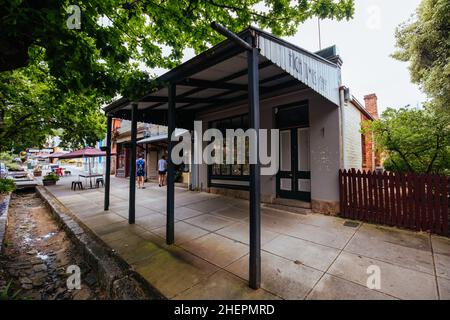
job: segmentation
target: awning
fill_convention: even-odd
[[[85,148],[70,152],[71,153],[62,154],[57,158],[62,159],[69,159],[82,158],[101,157],[106,156],[106,152],[102,151],[99,149],[91,147],[85,147]]]
[[[139,144],[149,143],[163,141],[168,140],[168,135],[167,133],[165,134],[161,134],[153,136],[148,137],[138,141],[136,142]],[[175,136],[177,137],[181,136],[188,131],[184,129],[175,129]]]
[[[168,93],[167,83],[176,83],[176,126],[192,130],[193,121],[198,113],[208,110],[216,110],[247,103],[248,95],[247,60],[246,51],[230,40],[226,40],[169,71],[155,80],[156,84],[155,89],[137,101],[138,105],[138,121],[157,124],[167,125]],[[339,88],[341,84],[341,71],[339,65],[327,59],[331,57],[329,50],[323,50],[317,54],[305,50],[256,28],[252,27],[240,33],[240,37],[247,41],[251,41],[260,49],[259,66],[260,100],[287,93],[311,90],[339,106]],[[104,108],[106,113],[118,118],[131,120],[131,101],[121,98]]]

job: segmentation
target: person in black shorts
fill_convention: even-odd
[[[164,154],[158,162],[158,166],[159,182],[159,187],[164,186],[166,173],[167,169],[167,162],[165,157]]]
[[[136,162],[136,172],[137,178],[138,188],[142,189],[146,188],[144,186],[145,168],[145,160],[144,160],[142,155],[140,155],[138,160]]]

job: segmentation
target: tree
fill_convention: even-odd
[[[66,25],[68,19],[76,19],[77,10],[70,6],[74,2],[67,0],[60,1],[48,0],[0,0],[0,27],[2,31],[0,35],[0,72],[28,66],[33,58],[30,54],[30,48],[36,48],[43,53],[43,60],[48,64],[49,72],[64,89],[88,91],[94,88],[110,96],[114,96],[125,91],[123,79],[139,70],[138,65],[144,65],[149,68],[171,68],[180,62],[185,48],[194,48],[196,52],[202,51],[210,44],[214,44],[224,38],[210,28],[210,22],[215,20],[237,32],[254,22],[278,35],[292,35],[300,23],[314,16],[324,18],[349,19],[354,11],[353,0],[301,0],[294,2],[283,0],[201,0],[139,0],[135,1],[119,0],[80,0],[75,3],[80,9],[81,29],[69,29]],[[265,4],[265,10],[254,9],[258,5]],[[169,50],[162,50],[163,45]],[[135,94],[142,94],[139,89]]]
[[[432,99],[430,103],[432,106],[448,112],[450,105],[450,0],[423,0],[417,10],[416,15],[407,22],[400,25],[396,32],[397,51],[392,55],[396,59],[410,63],[409,68],[412,81],[418,84],[425,93]]]
[[[401,172],[434,173],[439,174],[450,174],[450,115],[429,107],[421,110],[406,108],[397,109],[389,108],[384,111],[380,118],[372,122],[364,122],[363,129],[364,133],[373,133],[376,147],[381,152],[382,152],[385,158],[384,166],[386,170]]]
[[[192,48],[197,52],[203,51],[210,45],[218,42],[224,38],[210,28],[210,21],[216,21],[236,32],[254,23],[278,35],[292,35],[300,23],[314,16],[333,19],[348,19],[353,15],[354,7],[353,0],[300,0],[296,1],[276,0],[135,0],[79,0],[75,2],[67,0],[0,0],[0,92],[0,149],[17,148],[24,146],[37,145],[56,129],[63,129],[63,142],[72,145],[91,143],[103,135],[103,119],[99,106],[119,94],[131,99],[139,98],[151,88],[154,75],[141,70],[156,68],[171,68],[180,63],[185,48]]]
[[[47,73],[34,66],[23,69],[0,73],[0,100],[3,105],[0,117],[0,151],[12,149],[17,152],[31,146],[41,146],[49,135],[55,135],[55,130],[59,129],[60,135],[64,144],[71,147],[78,147],[85,144],[91,145],[104,137],[104,117],[101,112],[100,106],[103,100],[93,93],[89,96],[67,92],[58,89],[53,80]]]

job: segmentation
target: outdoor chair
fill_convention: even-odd
[[[83,186],[81,181],[72,181],[72,184],[71,189],[75,191],[77,188],[77,186],[79,190],[83,190]]]
[[[100,184],[104,187],[104,182],[103,178],[97,178],[96,181],[96,187],[99,188]]]
[[[64,171],[64,175],[68,176],[66,175],[71,175],[71,171],[67,170]]]

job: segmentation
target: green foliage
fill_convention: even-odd
[[[210,24],[214,20],[235,31],[240,31],[251,24],[255,24],[280,36],[294,34],[299,24],[314,16],[339,20],[352,18],[354,10],[353,0],[301,0],[297,1],[275,0],[193,0],[157,0],[135,1],[113,0],[81,0],[74,2],[68,0],[14,1],[0,0],[0,127],[0,150],[20,150],[29,146],[40,147],[48,136],[58,130],[65,146],[76,148],[86,144],[91,145],[104,136],[104,118],[99,107],[120,94],[132,100],[153,88],[154,75],[144,70],[155,68],[172,68],[181,62],[184,48],[193,48],[197,53],[222,40],[223,36],[211,29]],[[81,29],[69,29],[66,23],[71,14],[66,11],[72,3],[78,5],[81,10]]]
[[[110,97],[128,90],[124,85],[123,80],[136,73],[140,64],[149,68],[171,68],[180,62],[185,48],[192,48],[197,52],[205,50],[210,44],[214,44],[224,38],[211,29],[210,24],[214,20],[235,31],[239,31],[254,23],[262,28],[269,29],[276,35],[293,35],[299,24],[314,16],[339,20],[352,18],[354,10],[353,0],[303,0],[297,1],[275,0],[204,0],[200,1],[184,0],[160,0],[138,1],[108,0],[53,1],[49,0],[37,1],[10,1],[0,0],[1,7],[0,18],[0,48],[0,71],[11,70],[27,66],[39,55],[38,61],[45,61],[51,75],[58,80],[58,85],[64,89],[87,93],[93,88]],[[66,11],[71,4],[77,4],[81,10],[81,29],[70,29],[65,26],[70,14]]]
[[[450,114],[433,108],[427,108],[419,110],[406,108],[396,109],[388,108],[377,121],[365,122],[363,132],[366,133],[373,132],[377,148],[383,153],[386,158],[384,165],[385,169],[393,171],[404,172],[430,173],[443,174],[450,174]]]
[[[416,15],[407,22],[399,26],[396,33],[397,46],[398,50],[392,56],[400,61],[408,61],[412,81],[420,85],[421,89],[432,99],[432,106],[439,108],[448,112],[450,103],[450,1],[446,0],[423,0],[417,10]]]
[[[48,181],[59,181],[60,177],[56,174],[53,172],[51,172],[49,173],[43,177],[43,180]]]
[[[0,152],[0,162],[7,163],[13,162],[14,158],[12,154],[8,152]]]
[[[13,171],[22,171],[23,169],[19,164],[12,162],[5,164],[8,169],[8,170]]]
[[[104,137],[104,117],[100,109],[101,103],[105,100],[93,93],[89,95],[77,94],[59,89],[55,84],[55,80],[44,71],[34,65],[25,69],[9,72],[0,73],[0,150],[12,150],[19,151],[31,146],[40,147],[45,143],[47,136],[55,134],[55,130],[60,129],[59,134],[62,140],[63,144],[75,148],[85,144],[92,144]]]
[[[6,286],[4,288],[0,289],[0,300],[19,300],[21,299],[19,295],[21,291],[20,289],[18,290],[14,293],[10,292],[12,281],[11,279]]]
[[[12,179],[0,178],[0,194],[12,192],[16,189],[15,184],[13,180]]]
[[[22,170],[22,167],[14,161],[14,156],[9,152],[0,152],[0,162],[4,163],[8,170],[14,171],[18,171]]]

